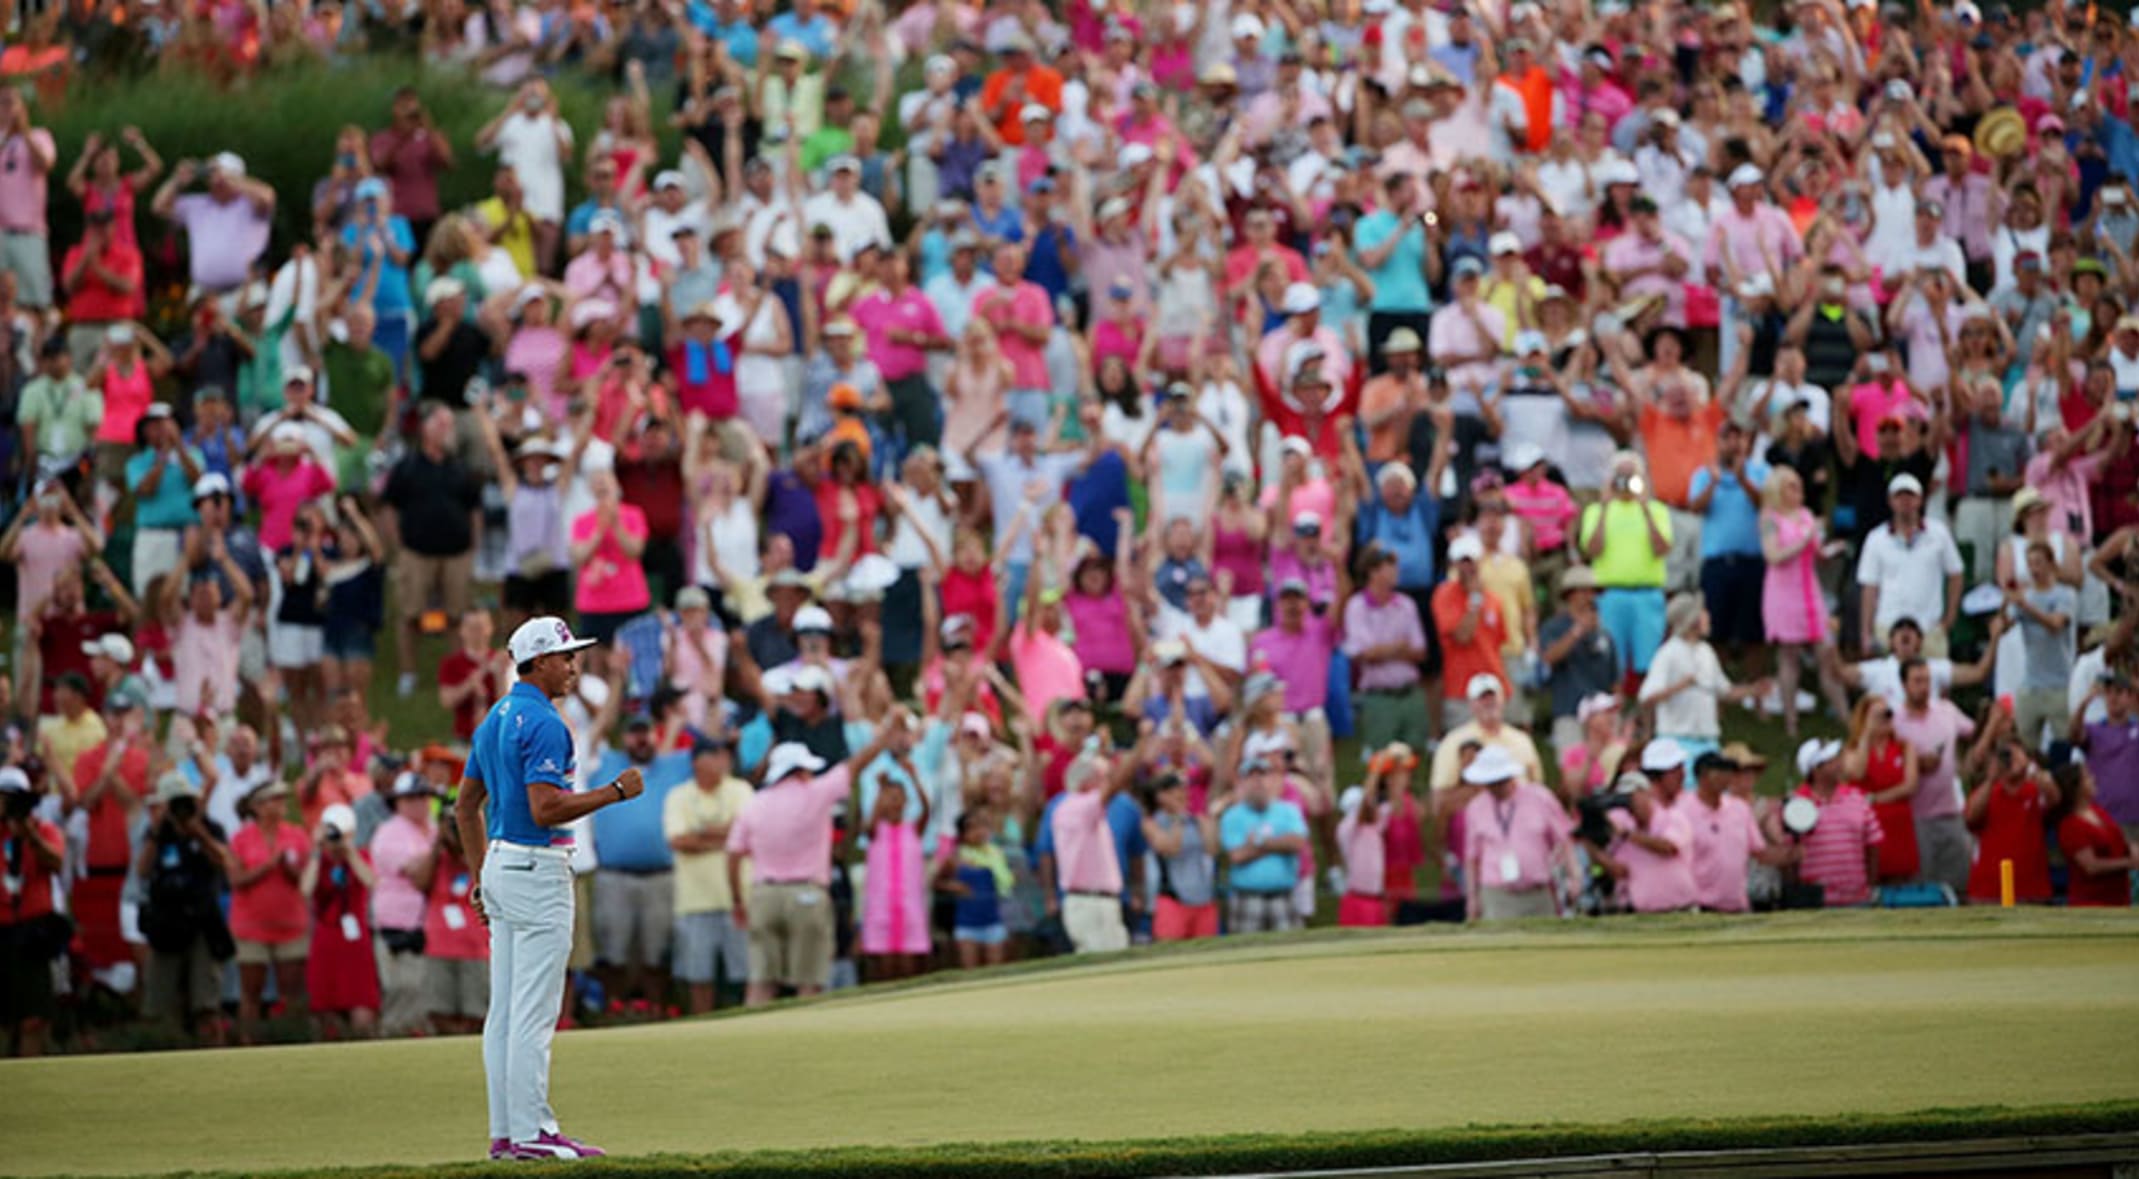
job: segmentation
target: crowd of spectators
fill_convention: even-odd
[[[481,4],[112,4],[24,14],[0,58],[0,431],[12,590],[0,1012],[16,1052],[38,1052],[60,1012],[134,1011],[215,1043],[306,1013],[325,1037],[469,1031],[487,1010],[487,945],[445,803],[476,721],[515,681],[498,636],[550,613],[600,641],[567,712],[588,781],[640,767],[647,796],[583,823],[573,1011],[666,1013],[1049,952],[1339,924],[1957,901],[2129,905],[2139,820],[2139,464],[2131,450],[2139,374],[2139,36],[2093,5],[1792,0],[1769,8],[1659,0],[1303,0]],[[133,54],[231,76],[374,55],[492,85],[487,122],[456,143],[411,88],[322,143],[317,184],[285,192],[248,174],[244,138],[171,162],[135,127],[107,127],[65,159],[39,118],[77,69]],[[608,86],[600,126],[574,128],[550,86]],[[152,325],[145,292],[174,281],[189,292],[178,320]],[[489,196],[449,206],[443,182],[474,171]]]

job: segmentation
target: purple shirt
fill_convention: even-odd
[[[185,228],[188,241],[189,268],[192,285],[207,291],[224,292],[243,284],[252,265],[266,251],[271,226],[268,218],[260,214],[249,199],[236,195],[223,203],[206,193],[192,193],[176,198],[171,217]]]
[[[1351,598],[1345,607],[1343,650],[1355,659],[1370,648],[1399,642],[1421,651],[1426,650],[1426,639],[1416,604],[1403,593],[1392,593],[1387,601],[1377,605],[1372,601],[1370,592],[1360,592]],[[1356,684],[1361,691],[1400,691],[1416,685],[1421,677],[1416,663],[1390,660],[1360,665]]]
[[[1120,674],[1133,674],[1136,668],[1136,656],[1126,602],[1118,590],[1095,596],[1073,591],[1064,596],[1062,604],[1074,631],[1076,649],[1084,668]]]
[[[2097,783],[2097,803],[2121,825],[2139,824],[2139,717],[2120,723],[2106,720],[2088,725],[2085,730],[2089,766]]]
[[[1257,634],[1250,644],[1251,656],[1260,656],[1270,670],[1284,685],[1286,712],[1298,713],[1323,707],[1327,702],[1331,658],[1336,645],[1331,623],[1324,617],[1310,613],[1303,621],[1301,631],[1295,634],[1274,626]]]

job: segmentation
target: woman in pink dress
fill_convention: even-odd
[[[926,792],[918,792],[920,811],[910,822],[906,816],[908,793],[903,783],[888,776],[881,779],[870,819],[860,951],[871,960],[870,981],[913,975],[930,952],[930,875],[925,866],[920,833],[929,821],[930,808]]]
[[[1778,679],[1787,733],[1794,738],[1798,730],[1797,687],[1804,646],[1821,644],[1827,637],[1826,611],[1818,580],[1817,563],[1824,538],[1820,519],[1804,506],[1803,485],[1798,475],[1788,467],[1777,467],[1769,476],[1759,523],[1762,550],[1768,564],[1763,591],[1763,615],[1767,640],[1777,645]]]

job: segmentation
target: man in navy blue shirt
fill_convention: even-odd
[[[572,940],[574,897],[569,824],[604,807],[638,797],[645,787],[636,767],[598,790],[574,794],[576,770],[573,734],[551,701],[571,696],[579,678],[578,653],[594,640],[576,639],[563,619],[540,616],[519,626],[507,644],[521,681],[493,706],[475,732],[455,808],[470,869],[480,882],[470,898],[478,914],[490,925],[492,1001],[483,1031],[492,1159],[569,1159],[601,1156],[605,1151],[564,1136],[548,1103],[549,1057]]]

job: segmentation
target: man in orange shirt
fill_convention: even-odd
[[[1470,686],[1475,676],[1490,676],[1499,682],[1503,700],[1508,692],[1508,681],[1500,654],[1506,638],[1506,625],[1496,596],[1485,589],[1478,570],[1485,551],[1476,534],[1464,534],[1450,543],[1447,555],[1451,571],[1449,578],[1435,589],[1431,599],[1433,619],[1442,647],[1443,725],[1452,728],[1472,718]]]
[[[1398,327],[1389,334],[1383,345],[1383,356],[1388,370],[1366,382],[1361,393],[1360,418],[1367,431],[1366,461],[1374,467],[1406,456],[1412,417],[1425,406],[1426,388],[1421,366],[1423,341],[1411,327]]]
[[[1716,462],[1719,434],[1727,415],[1727,407],[1718,399],[1699,401],[1692,383],[1682,380],[1659,380],[1640,394],[1637,426],[1649,463],[1649,474],[1654,497],[1668,507],[1673,522],[1672,548],[1667,558],[1667,590],[1698,586],[1701,516],[1688,510],[1693,473]]]
[[[1025,142],[1025,131],[1021,113],[1026,104],[1039,104],[1055,115],[1061,113],[1063,80],[1059,72],[1034,60],[1031,42],[1023,33],[1014,33],[1001,50],[1002,66],[985,80],[981,94],[982,114],[995,126],[998,137],[1006,144],[1022,147]]]

